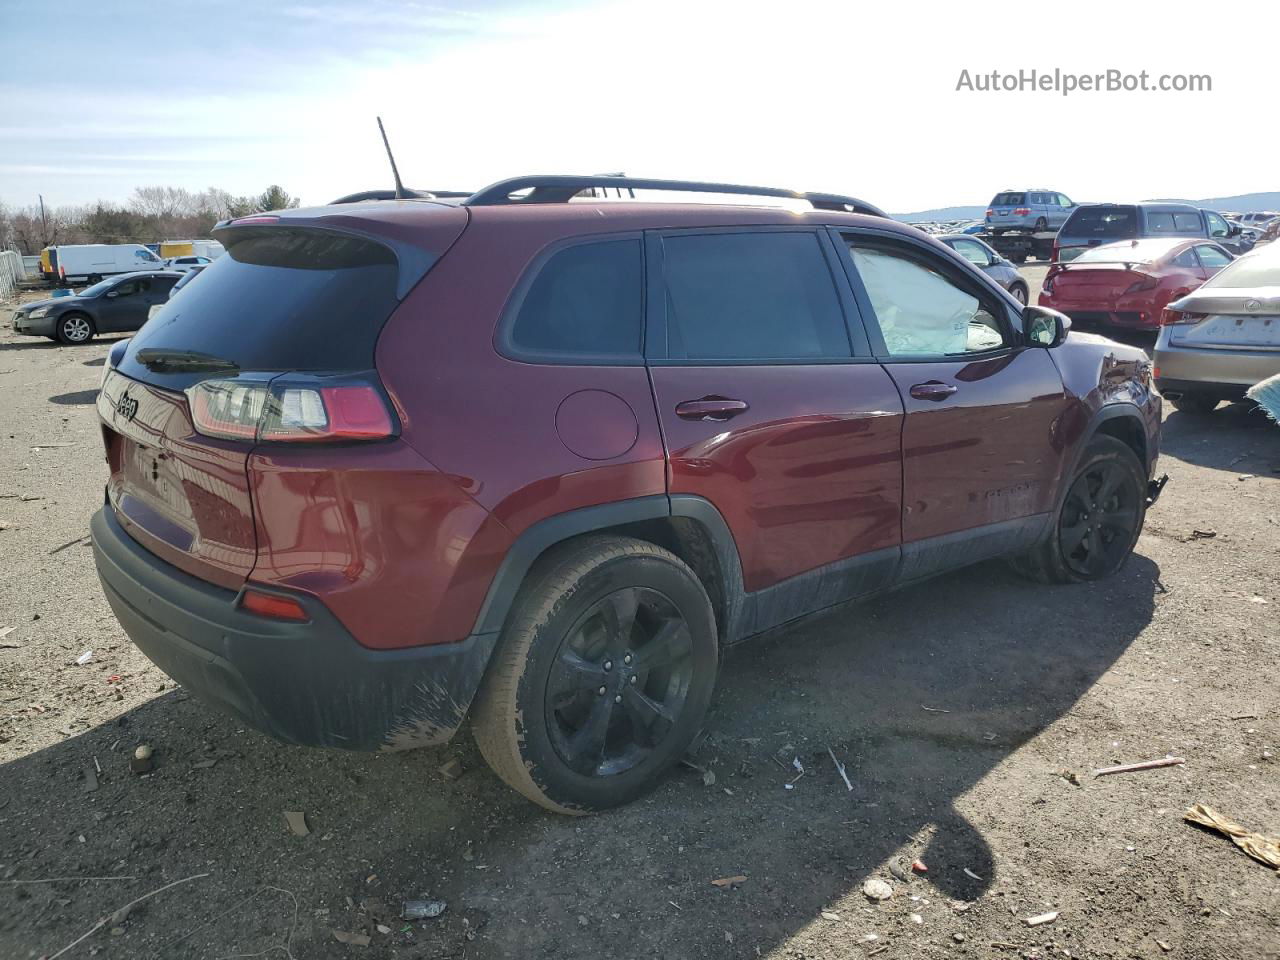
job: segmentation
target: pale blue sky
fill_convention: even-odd
[[[1268,117],[1258,107],[1274,93],[1275,69],[1250,37],[1275,36],[1280,17],[1273,9],[1236,6],[1209,13],[1202,3],[1167,2],[1158,8],[1081,0],[1067,8],[994,0],[965,4],[855,4],[806,0],[772,3],[653,0],[485,0],[475,3],[380,0],[226,0],[200,5],[64,0],[53,6],[0,0],[0,201],[15,205],[125,199],[134,185],[220,186],[244,194],[276,181],[311,204],[390,182],[372,117],[383,114],[407,184],[464,190],[517,173],[621,170],[640,175],[729,180],[852,193],[893,210],[987,201],[998,189],[1044,186],[1087,200],[1221,195],[1278,188]],[[1023,68],[1211,73],[1213,93],[985,94],[955,92],[959,71]]]

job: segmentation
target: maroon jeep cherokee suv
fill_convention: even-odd
[[[446,742],[469,715],[482,753],[503,780],[537,802],[564,813],[603,809],[637,797],[682,756],[707,712],[723,647],[824,608],[990,558],[1005,557],[1044,582],[1088,581],[1115,573],[1133,549],[1151,499],[1161,410],[1144,353],[1100,337],[1072,333],[1060,313],[1021,305],[951,249],[851,198],[717,184],[534,176],[500,183],[465,198],[364,199],[230,220],[215,232],[228,251],[111,356],[98,402],[110,474],[104,507],[91,520],[96,562],[107,598],[128,635],[166,674],[249,724],[291,743],[373,751]],[[614,187],[807,199],[813,211],[726,204],[613,202],[580,197],[589,188]]]

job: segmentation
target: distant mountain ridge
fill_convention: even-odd
[[[1280,210],[1280,191],[1272,191],[1186,201],[1200,206],[1236,212],[1247,212],[1257,210]],[[906,222],[937,221],[968,219],[982,219],[988,207],[984,206],[953,206],[907,213],[897,213],[890,215],[895,219]]]

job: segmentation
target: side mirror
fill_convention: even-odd
[[[1071,319],[1061,312],[1040,306],[1029,305],[1023,308],[1022,317],[1023,333],[1027,345],[1045,348],[1054,348],[1064,342],[1071,328]]]

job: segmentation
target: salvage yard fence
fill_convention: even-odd
[[[22,256],[15,251],[0,251],[0,297],[7,297],[16,292],[18,281],[24,279],[26,275]]]

